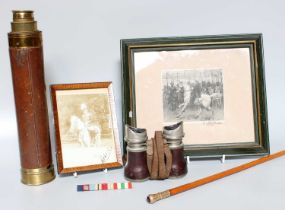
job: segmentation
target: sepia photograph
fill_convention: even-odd
[[[223,121],[224,117],[224,111],[223,78],[222,69],[212,69],[208,70],[166,70],[162,72],[162,81],[163,87],[162,91],[163,99],[163,112],[164,122],[175,122],[183,120],[184,122],[201,121]]]
[[[62,154],[60,158],[63,168],[76,168],[97,165],[97,168],[107,168],[107,164],[121,162],[120,151],[118,140],[116,120],[113,116],[112,105],[111,101],[113,96],[110,88],[89,88],[85,89],[81,89],[59,90],[55,91],[56,109],[57,118],[58,118],[57,128],[59,132],[59,142],[61,150],[58,154]],[[75,169],[76,172],[79,169]]]

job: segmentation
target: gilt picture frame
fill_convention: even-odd
[[[117,120],[115,111],[113,91],[111,82],[101,82],[97,83],[63,84],[50,85],[53,108],[54,122],[56,142],[56,155],[57,159],[58,173],[61,174],[84,171],[121,167],[122,163],[121,151],[118,132]]]
[[[228,35],[181,37],[126,39],[121,40],[121,48],[123,99],[122,105],[123,111],[123,124],[128,124],[132,126],[146,128],[148,132],[148,137],[152,136],[155,130],[162,130],[163,126],[183,121],[184,125],[185,136],[183,140],[184,144],[185,155],[195,158],[212,158],[224,156],[233,157],[260,155],[270,154],[268,127],[266,93],[263,53],[262,34],[238,34],[236,35]]]

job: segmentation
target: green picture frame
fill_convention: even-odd
[[[153,135],[153,131],[159,129],[163,126],[180,120],[184,121],[185,132],[184,145],[185,155],[195,158],[214,158],[226,155],[226,157],[257,156],[270,154],[265,78],[263,54],[262,34],[238,34],[234,35],[200,36],[186,37],[145,38],[139,39],[121,39],[122,85],[123,92],[122,97],[123,125],[127,124],[137,127],[143,127],[147,129],[149,138]],[[181,90],[180,99],[177,90]],[[126,147],[124,143],[124,153],[126,153]]]

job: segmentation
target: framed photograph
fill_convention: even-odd
[[[138,127],[146,128],[149,136],[153,135],[155,130],[162,130],[163,126],[183,121],[184,125],[185,136],[183,140],[185,148],[185,154],[193,158],[218,157],[225,155],[231,157],[250,155],[264,155],[269,154],[269,145],[267,111],[262,39],[262,34],[244,34],[240,35],[230,35],[164,38],[130,39],[121,40],[122,71],[123,83],[123,123]]]
[[[51,85],[51,92],[53,107],[54,120],[56,139],[58,170],[59,174],[93,170],[118,167],[122,166],[122,161],[115,110],[112,86],[111,82],[102,82],[100,83],[70,84],[63,84]]]

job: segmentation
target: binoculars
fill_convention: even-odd
[[[154,150],[147,147],[149,146],[147,143],[148,138],[146,129],[141,128],[137,128],[126,125],[125,128],[125,140],[127,144],[127,162],[124,169],[124,175],[126,179],[133,181],[144,181],[150,178],[150,171],[148,165],[147,154],[147,150]],[[172,159],[169,175],[170,178],[177,178],[186,175],[187,171],[187,164],[183,152],[184,146],[182,140],[184,136],[183,127],[183,122],[180,122],[173,125],[163,127],[162,136],[163,140],[170,151]],[[160,155],[165,155],[163,154],[157,154]]]

